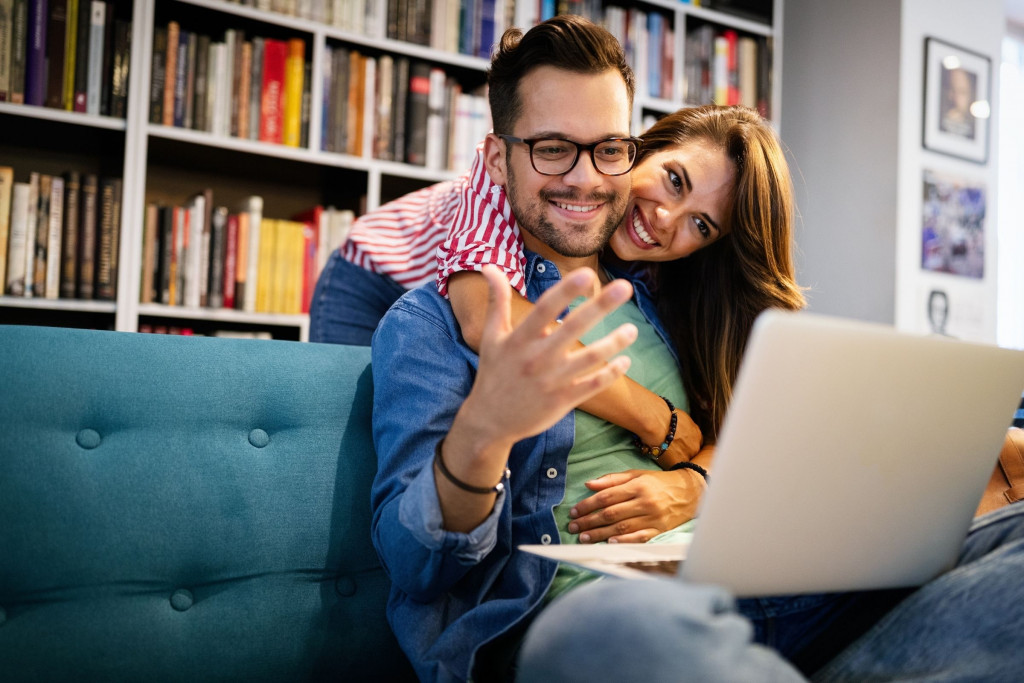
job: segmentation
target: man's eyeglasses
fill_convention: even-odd
[[[589,144],[585,144],[559,138],[545,138],[525,139],[509,135],[501,134],[497,136],[510,143],[522,143],[528,145],[533,168],[540,174],[553,176],[566,174],[574,168],[579,158],[581,150],[588,151],[595,169],[605,175],[616,176],[628,173],[635,164],[640,142],[639,138],[610,138]]]

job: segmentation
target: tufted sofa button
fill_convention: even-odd
[[[82,449],[93,449],[99,446],[101,441],[100,435],[94,429],[81,429],[76,435],[76,442]]]
[[[335,583],[335,588],[338,595],[342,597],[350,597],[356,593],[357,586],[354,580],[349,577],[339,577]]]
[[[181,612],[188,610],[194,604],[194,598],[192,593],[186,589],[177,589],[172,595],[169,602],[174,610]]]
[[[268,433],[261,429],[255,428],[249,434],[248,439],[251,445],[257,448],[262,448],[268,445],[270,440]]]

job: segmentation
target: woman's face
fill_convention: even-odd
[[[646,158],[632,172],[631,200],[625,218],[608,243],[617,256],[623,260],[666,261],[685,257],[728,234],[735,169],[724,150],[701,138],[680,145],[659,150]]]

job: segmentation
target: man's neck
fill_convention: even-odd
[[[560,274],[563,278],[570,272],[582,267],[587,267],[597,272],[603,284],[607,279],[600,266],[597,254],[579,258],[567,257],[554,251],[546,244],[534,239],[526,239],[524,234],[524,247],[552,263],[557,267]]]

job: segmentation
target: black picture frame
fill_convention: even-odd
[[[923,148],[980,164],[986,164],[988,160],[991,110],[991,59],[984,55],[930,36],[925,38],[924,69]]]

